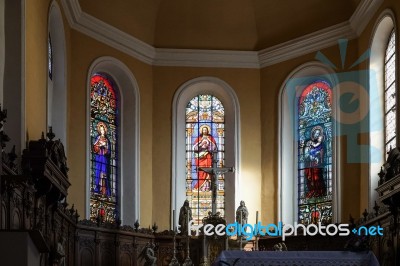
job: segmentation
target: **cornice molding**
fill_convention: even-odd
[[[155,48],[148,44],[114,27],[82,11],[78,0],[62,0],[62,5],[65,11],[66,16],[69,23],[72,28],[103,43],[123,52],[147,64],[152,64],[156,56]]]
[[[352,29],[349,22],[341,23],[295,39],[259,51],[259,60],[261,68],[269,66],[294,58],[326,48],[337,44],[338,39],[344,38],[351,39],[357,37],[355,33]]]
[[[147,64],[158,66],[206,67],[231,68],[263,68],[335,45],[338,39],[344,38],[353,39],[359,36],[364,29],[383,1],[384,0],[362,0],[354,13],[348,21],[341,23],[265,49],[258,51],[199,50],[193,49],[176,49],[156,48],[98,19],[82,11],[78,0],[61,0],[62,5],[69,23],[72,28],[103,43],[123,52]]]
[[[154,61],[154,65],[159,66],[173,66],[196,67],[208,67],[233,68],[231,67],[240,68],[259,68],[259,64],[258,53],[254,51],[237,51],[215,50],[204,50],[182,49],[172,49],[156,48],[156,57]]]
[[[385,0],[362,0],[353,14],[349,20],[350,23],[352,28],[355,32],[358,37],[363,31],[368,23],[372,18],[375,13],[383,2]]]

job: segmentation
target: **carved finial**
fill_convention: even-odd
[[[81,216],[77,213],[79,212],[76,210],[75,214],[75,218],[76,224],[78,222],[78,218]]]
[[[74,204],[72,204],[71,209],[69,210],[71,217],[73,215],[75,211],[74,208]]]
[[[122,222],[120,218],[118,216],[115,220],[115,222],[118,228],[121,226]]]
[[[51,142],[55,136],[55,135],[52,130],[52,126],[49,126],[49,131],[46,135]]]
[[[375,212],[375,215],[378,216],[379,211],[380,207],[377,203],[376,200],[373,208]]]
[[[66,202],[66,199],[62,204],[62,205],[64,209],[64,212],[69,204]]]
[[[11,150],[8,154],[10,162],[11,162],[13,163],[17,157],[17,154],[15,152],[15,146],[14,144]]]
[[[42,130],[41,136],[41,140],[45,140],[44,133]]]
[[[154,232],[155,234],[158,229],[158,227],[156,223],[154,222],[153,226],[152,227],[153,232]]]
[[[366,208],[362,214],[364,216],[364,220],[366,220],[368,215],[368,212]]]
[[[349,216],[349,221],[351,225],[354,225],[355,224],[354,221],[355,223],[354,219],[350,213]]]
[[[3,111],[0,104],[0,128],[1,130],[3,125],[6,121],[7,115],[7,111],[5,108]]]
[[[139,225],[139,220],[136,220],[134,224],[134,227],[135,231],[138,231],[140,224]]]

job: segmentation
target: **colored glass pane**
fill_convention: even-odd
[[[395,86],[396,88],[395,71],[396,62],[395,45],[395,35],[394,30],[390,36],[386,50],[385,55],[385,112],[385,149],[386,153],[390,151],[390,149],[396,147],[396,137],[397,133],[396,124],[396,93]]]
[[[306,87],[302,92],[298,102],[298,135],[299,139],[298,146],[298,219],[300,223],[305,224],[315,223],[319,222],[327,224],[332,222],[332,106],[332,92],[329,84],[324,81],[316,81]]]
[[[225,117],[224,108],[219,99],[211,95],[198,95],[189,101],[186,108],[186,196],[192,209],[193,219],[196,224],[201,224],[203,218],[207,216],[212,209],[211,176],[198,168],[202,167],[211,167],[213,159],[216,159],[219,167],[224,166],[225,151],[224,142],[225,131],[224,122]],[[217,175],[217,203],[216,210],[224,217],[225,203],[225,184],[224,175]]]
[[[53,72],[53,49],[51,39],[51,37],[49,33],[48,40],[48,75],[50,79],[51,80],[52,80]]]
[[[91,163],[90,172],[90,218],[95,221],[99,216],[103,221],[114,222],[117,216],[117,193],[118,171],[118,155],[117,151],[118,145],[117,123],[118,119],[118,109],[117,100],[114,82],[108,76],[101,74],[96,74],[92,76],[90,86],[90,132],[91,148],[90,159]]]

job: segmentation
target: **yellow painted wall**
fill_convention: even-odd
[[[48,69],[47,66],[47,48],[48,30],[47,25],[50,0],[45,0],[41,1],[25,1],[25,26],[26,30],[25,35],[25,87],[26,107],[25,105],[26,126],[29,139],[39,139],[42,131],[46,132],[47,84]]]

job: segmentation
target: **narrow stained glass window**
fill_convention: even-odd
[[[186,197],[189,201],[193,214],[193,219],[196,224],[201,224],[203,218],[207,216],[212,209],[212,202],[211,179],[209,174],[198,169],[202,167],[211,167],[213,159],[216,159],[219,167],[224,166],[225,151],[224,144],[225,131],[224,124],[224,107],[218,98],[211,95],[198,95],[191,100],[187,105],[186,110]],[[225,187],[224,174],[217,176],[217,204],[216,209],[224,218],[225,198]]]
[[[307,224],[320,222],[324,224],[332,223],[332,136],[332,110],[331,106],[332,94],[330,85],[324,81],[315,81],[303,90],[298,101],[298,135],[299,139],[298,146],[298,219],[300,223]]]
[[[95,221],[98,217],[107,222],[114,222],[117,217],[117,206],[118,160],[118,154],[117,150],[118,146],[118,106],[115,83],[107,76],[103,74],[96,74],[91,77],[90,92],[90,131],[91,147],[90,160],[91,164],[90,171],[90,219]]]
[[[396,137],[397,133],[396,124],[396,91],[395,68],[396,64],[395,43],[395,36],[394,29],[390,36],[385,55],[385,112],[385,147],[386,153],[392,148],[396,148]]]
[[[51,39],[50,33],[48,36],[48,75],[50,80],[52,80],[53,74],[53,49]]]

